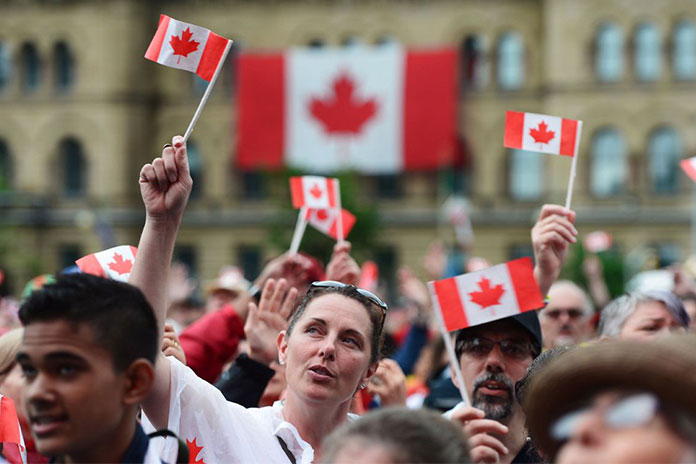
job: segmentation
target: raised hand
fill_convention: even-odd
[[[396,361],[384,358],[380,362],[377,370],[368,383],[367,388],[367,392],[372,395],[379,395],[382,407],[391,406],[405,406],[407,397],[406,380],[403,372]]]
[[[360,277],[360,268],[355,260],[350,256],[351,246],[349,242],[334,245],[334,251],[330,261],[327,267],[326,275],[328,280],[334,280],[348,284],[357,285]]]
[[[540,288],[542,295],[546,295],[553,282],[557,279],[565,260],[570,242],[575,244],[578,232],[573,225],[575,221],[575,212],[558,205],[547,204],[543,206],[538,220],[532,229],[531,234],[536,263],[534,271],[534,275]]]

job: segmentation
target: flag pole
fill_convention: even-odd
[[[342,210],[340,188],[340,184],[338,178],[335,179],[336,185],[336,211],[337,219],[336,217],[337,233],[337,241],[340,246],[344,243],[344,232],[343,225]]]
[[[229,51],[231,47],[232,41],[228,39],[227,44],[221,59],[211,79],[208,84],[194,115],[184,135],[184,143],[186,143],[193,130],[210,95],[219,74],[227,57]]]
[[[583,121],[578,121],[578,125],[575,143],[575,147],[573,159],[571,165],[571,169],[570,173],[567,193],[566,197],[565,208],[570,209],[571,202],[574,182],[576,175],[576,171],[577,159],[579,155],[579,144],[581,136]]]
[[[290,255],[294,255],[298,252],[301,240],[307,225],[307,218],[308,212],[307,208],[303,206],[299,209],[298,217],[292,239],[290,250]]]
[[[432,280],[428,285],[434,310],[448,355],[450,365],[455,374],[460,394],[465,406],[471,406],[471,402],[469,398],[459,363],[453,346],[451,337],[446,328],[437,296],[434,286],[434,282]]]

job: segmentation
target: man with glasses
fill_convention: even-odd
[[[545,349],[549,349],[560,346],[574,345],[590,338],[593,332],[593,324],[592,317],[594,312],[592,303],[585,291],[571,281],[563,280],[554,283],[549,290],[549,301],[547,305],[539,314]]]

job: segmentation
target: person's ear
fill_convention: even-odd
[[[284,331],[279,332],[277,339],[278,353],[278,360],[281,365],[285,364],[286,356],[286,352],[288,344],[288,338],[286,330],[282,330]]]
[[[125,377],[123,402],[128,405],[136,405],[141,402],[146,398],[153,386],[155,377],[154,368],[151,362],[143,358],[139,358],[132,362],[130,366],[122,373]]]
[[[449,363],[450,376],[453,383],[457,388],[459,388],[457,376],[453,368],[451,363]]]
[[[369,366],[364,377],[360,383],[366,385],[370,380],[373,375],[377,372],[379,366],[379,362],[376,362]]]

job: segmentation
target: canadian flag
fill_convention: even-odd
[[[144,56],[148,59],[167,66],[194,72],[203,79],[210,81],[225,53],[225,49],[230,41],[202,27],[176,20],[165,15],[161,15],[156,33]]]
[[[612,244],[612,238],[611,234],[605,231],[594,231],[586,235],[583,241],[584,248],[588,251],[592,253],[598,253],[610,249]]]
[[[14,402],[8,397],[0,394],[0,444],[1,456],[8,462],[12,464],[26,464],[27,460],[25,443],[23,437]]]
[[[582,125],[582,121],[540,114],[506,111],[504,146],[510,148],[527,150],[556,155],[575,156],[579,140],[578,134]]]
[[[76,264],[82,272],[116,280],[127,282],[137,253],[137,248],[129,245],[122,245],[88,255],[77,260]]]
[[[338,241],[338,236],[337,213],[336,209],[309,209],[307,212],[307,219],[308,223],[318,230]],[[346,238],[355,223],[356,219],[354,215],[345,209],[341,209],[343,232],[342,238]]]
[[[338,195],[340,195],[338,179],[315,176],[299,176],[290,178],[290,185],[293,207],[297,209],[304,207],[312,209],[328,209],[335,208],[339,204]]]
[[[432,298],[442,315],[446,329],[450,331],[481,324],[531,310],[540,309],[545,305],[533,273],[532,261],[528,256],[479,271],[465,274],[429,283]]]
[[[692,157],[681,161],[680,165],[684,172],[694,181],[696,181],[696,157]]]
[[[237,162],[239,169],[278,168],[286,164],[305,171],[327,173],[350,168],[366,173],[392,173],[404,170],[434,169],[450,160],[453,154],[456,136],[455,121],[457,99],[456,70],[456,52],[450,49],[430,51],[408,51],[396,44],[376,47],[330,48],[319,50],[293,49],[283,54],[242,54],[239,59],[239,116]]]
[[[361,273],[359,282],[358,287],[374,292],[377,292],[379,272],[377,264],[373,261],[369,260],[365,261],[361,267]]]

